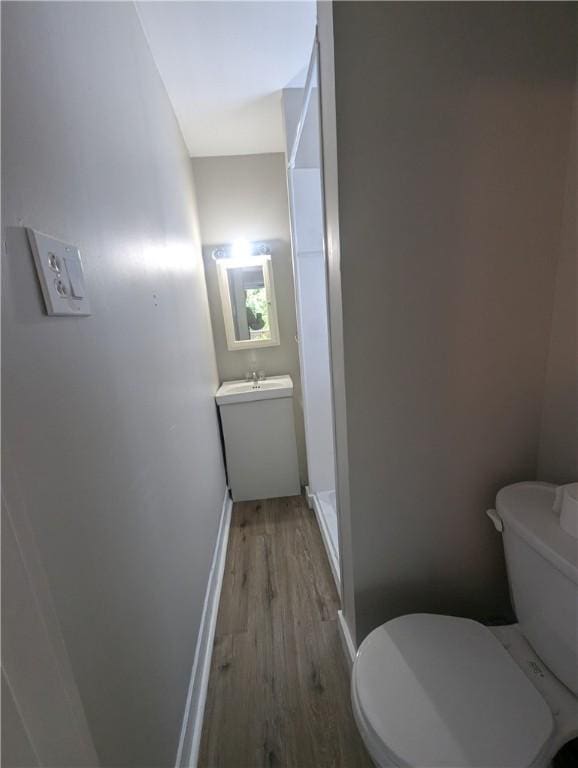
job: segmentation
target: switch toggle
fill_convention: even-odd
[[[80,259],[78,259],[71,255],[67,255],[64,260],[71,288],[71,295],[76,298],[81,299],[85,298],[85,291],[83,275]]]

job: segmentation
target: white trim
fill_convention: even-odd
[[[350,668],[350,671],[352,669],[356,653],[356,649],[347,623],[342,610],[339,610],[337,615],[338,617],[338,625],[339,633],[342,644],[343,650]]]
[[[227,487],[225,492],[220,521],[207,587],[187,697],[176,760],[176,768],[196,768],[197,764],[209,678],[215,631],[224,572],[232,508],[233,503]]]
[[[309,507],[313,509],[320,529],[322,538],[338,593],[341,594],[340,566],[339,561],[339,555],[330,533],[325,516],[322,510],[322,506],[315,492],[312,493],[307,485],[306,490],[306,496]]]

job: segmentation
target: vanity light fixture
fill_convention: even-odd
[[[244,262],[249,261],[254,257],[261,258],[271,258],[271,250],[269,245],[264,242],[250,242],[243,239],[239,239],[230,244],[222,245],[214,248],[211,255],[216,262],[234,259],[239,262]]]

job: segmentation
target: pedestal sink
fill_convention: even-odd
[[[289,375],[270,377],[259,382],[237,380],[222,383],[216,394],[223,431],[229,485],[234,501],[271,498],[300,494],[300,488],[293,408],[293,384]]]

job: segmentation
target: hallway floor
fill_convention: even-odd
[[[199,763],[200,768],[370,768],[372,764],[357,733],[350,706],[349,675],[338,633],[337,614],[339,603],[315,517],[300,496],[263,501],[235,503],[233,513],[212,663]]]

